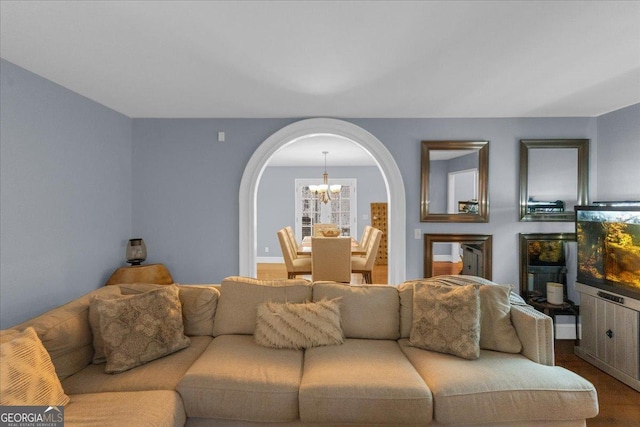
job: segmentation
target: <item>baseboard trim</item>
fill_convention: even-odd
[[[576,331],[574,323],[560,323],[556,322],[555,327],[555,339],[564,339],[569,340],[567,339],[576,340]],[[581,333],[581,326],[579,323],[578,328],[580,335]]]
[[[284,263],[284,259],[281,257],[257,257],[257,263],[279,263],[283,264]]]

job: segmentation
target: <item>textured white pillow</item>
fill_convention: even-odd
[[[34,329],[30,327],[22,332],[13,336],[11,340],[0,344],[0,363],[2,367],[0,371],[0,405],[23,406],[65,406],[69,401],[69,397],[65,394],[50,357]]]
[[[340,308],[336,299],[332,300],[324,299],[316,302],[293,304],[295,303],[286,303],[266,302],[259,305],[257,309],[256,324],[254,338],[257,344],[267,347],[276,348],[301,349],[319,346],[342,344],[344,340],[340,317]]]
[[[413,303],[413,323],[410,335],[410,344],[414,346],[443,353],[451,354],[468,359],[477,359],[480,354],[480,301],[478,285],[472,285],[457,287],[451,287],[419,282],[415,284]]]

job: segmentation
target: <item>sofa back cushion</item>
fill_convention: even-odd
[[[212,285],[178,285],[179,292],[179,296],[182,306],[182,314],[184,326],[184,334],[190,336],[212,336],[213,332],[213,324],[215,313],[217,308],[220,291]],[[142,293],[167,285],[162,284],[134,283],[118,285],[124,295]]]
[[[50,356],[58,376],[62,380],[76,373],[90,364],[93,356],[93,339],[89,321],[89,309],[91,297],[95,295],[103,295],[120,294],[119,289],[110,287],[102,287],[61,306],[13,327],[12,329],[23,330],[30,326],[34,328]]]
[[[372,285],[354,286],[332,282],[315,282],[313,286],[313,300],[318,301],[325,299],[339,299],[343,331],[346,338],[377,339],[398,339],[400,335],[400,305],[397,287],[385,285]]]
[[[233,276],[225,278],[221,284],[221,293],[215,315],[213,327],[213,336],[233,334],[241,334],[252,335],[255,330],[258,305],[267,301],[278,302],[300,303],[310,301],[312,297],[312,287],[309,281],[302,279],[274,280],[260,280],[244,277]]]
[[[405,282],[398,286],[398,290],[400,302],[400,332],[401,338],[409,338],[412,326],[413,318],[413,291],[415,282]]]

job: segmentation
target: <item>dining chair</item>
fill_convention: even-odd
[[[370,237],[371,237],[371,232],[373,228],[373,227],[369,225],[365,225],[359,244],[361,247],[366,248]],[[360,255],[363,256],[365,255]]]
[[[311,249],[312,267],[312,281],[333,281],[337,282],[350,283],[351,279],[351,240],[347,238],[312,237]]]
[[[292,227],[291,226],[287,226],[283,228],[287,231],[287,234],[289,238],[290,243],[294,249],[294,250],[298,251],[297,250],[299,243],[296,238],[295,234]],[[308,257],[311,255],[309,254],[297,254],[298,257]]]
[[[322,230],[325,229],[338,229],[338,228],[337,224],[327,223],[317,223],[313,225],[313,236],[316,237],[323,237]]]
[[[311,268],[311,257],[297,257],[297,247],[291,244],[287,231],[283,228],[277,232],[278,237],[283,255],[289,279],[295,278],[298,275],[309,275],[312,273]]]
[[[372,227],[371,234],[368,241],[366,249],[366,254],[364,257],[360,256],[351,256],[351,269],[353,273],[358,273],[362,274],[364,283],[371,284],[372,282],[372,271],[381,239],[382,235],[382,231]]]

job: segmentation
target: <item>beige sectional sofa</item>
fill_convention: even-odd
[[[514,294],[511,299],[511,319],[523,348],[518,354],[481,350],[479,358],[472,360],[410,346],[414,282],[409,282],[397,287],[380,285],[352,286],[327,282],[310,283],[304,280],[263,282],[245,278],[227,278],[219,285],[179,285],[185,334],[191,339],[187,348],[118,374],[106,374],[104,364],[93,364],[94,338],[89,318],[89,307],[94,296],[142,293],[165,285],[125,284],[104,287],[2,333],[2,341],[32,325],[50,355],[65,393],[71,398],[65,409],[66,426],[211,426],[272,424],[283,425],[387,425],[582,426],[599,412],[596,391],[592,384],[574,373],[554,365],[551,319],[527,306]],[[270,348],[257,344],[253,336],[256,326],[256,306],[266,300],[296,303],[338,298],[344,343],[303,349]]]

